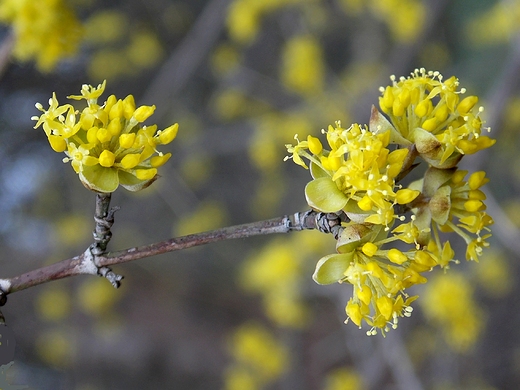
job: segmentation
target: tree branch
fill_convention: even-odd
[[[106,276],[113,285],[119,282],[122,276],[114,274],[117,279],[114,283],[103,271],[112,272],[106,267],[161,254],[181,250],[214,242],[232,239],[242,238],[310,229],[317,229],[322,232],[331,233],[337,238],[342,228],[340,223],[348,220],[344,214],[323,213],[310,210],[268,220],[222,228],[214,230],[175,238],[143,246],[130,248],[125,250],[98,254],[93,249],[97,243],[92,245],[82,254],[36,270],[8,279],[0,279],[0,305],[5,304],[5,297],[9,294],[48,282],[72,276],[85,274]],[[109,206],[105,204],[105,212]],[[98,210],[96,206],[96,216]]]
[[[104,254],[112,235],[111,228],[114,222],[114,214],[120,208],[118,207],[110,208],[111,193],[98,193],[96,196],[96,203],[94,219],[96,223],[95,228],[93,232],[94,242],[89,248],[92,255],[96,257]],[[105,277],[115,288],[118,288],[123,277],[122,275],[115,274],[111,269],[106,266],[100,266],[96,261],[96,266],[98,266],[98,275]]]

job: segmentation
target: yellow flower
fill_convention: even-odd
[[[307,169],[304,159],[310,162],[309,169],[313,179],[306,185],[305,194],[308,205],[313,209],[325,213],[334,213],[342,216],[342,226],[335,232],[337,253],[324,256],[317,263],[313,278],[318,284],[347,283],[352,285],[353,293],[345,309],[349,319],[360,328],[364,322],[371,327],[366,334],[385,333],[397,326],[399,317],[410,317],[412,310],[410,305],[417,297],[410,297],[406,290],[414,285],[426,283],[425,273],[437,266],[447,269],[451,263],[457,262],[450,241],[441,241],[440,232],[455,232],[466,241],[466,259],[478,260],[488,243],[489,227],[494,221],[486,212],[485,195],[480,188],[488,182],[484,171],[473,172],[466,181],[467,171],[456,170],[456,165],[465,154],[470,154],[493,145],[495,141],[481,134],[483,121],[479,118],[482,108],[475,109],[478,99],[475,95],[460,100],[459,95],[464,93],[455,77],[446,80],[437,72],[429,72],[419,69],[408,78],[392,79],[394,85],[381,89],[380,107],[389,119],[373,107],[368,127],[356,124],[344,129],[338,121],[321,132],[326,135],[327,145],[311,135],[294,145],[285,145],[293,161]],[[430,165],[421,179],[404,186],[401,181],[416,166],[415,161],[419,155]],[[401,242],[400,248],[392,247],[396,240]],[[320,230],[328,232],[319,225]]]
[[[483,248],[489,246],[487,240],[492,234],[482,234],[490,231],[490,227],[493,223],[493,219],[487,214],[485,203],[486,196],[480,188],[488,181],[483,171],[474,172],[466,182],[464,179],[468,172],[463,170],[441,170],[431,167],[426,173],[423,185],[423,193],[429,201],[422,204],[415,211],[419,217],[417,221],[420,227],[427,228],[432,227],[434,233],[439,230],[453,231],[463,238],[467,244],[466,259],[471,260],[478,260],[482,253]],[[419,243],[427,245],[431,239],[435,241],[435,248],[443,247],[437,234],[427,234],[418,239]],[[438,257],[442,257],[441,253],[433,251]]]
[[[382,95],[379,100],[380,109],[389,117],[390,126],[382,125],[386,121],[373,113],[371,127],[383,126],[391,128],[395,142],[403,144],[415,143],[418,152],[427,162],[436,167],[443,168],[449,168],[455,166],[464,154],[471,154],[494,145],[495,141],[486,136],[482,136],[483,122],[480,117],[484,108],[475,106],[479,99],[475,96],[469,96],[461,100],[459,96],[465,92],[464,88],[459,89],[459,80],[453,76],[445,81],[440,72],[427,71],[422,68],[414,71],[409,78],[402,77],[398,80],[392,75],[392,85],[380,89]]]
[[[313,278],[318,284],[349,283],[353,286],[353,296],[348,302],[345,310],[349,319],[360,328],[364,321],[372,327],[366,334],[372,335],[380,331],[383,335],[392,328],[396,328],[400,317],[409,317],[412,311],[410,304],[417,298],[408,296],[405,290],[413,285],[425,283],[426,279],[420,274],[429,270],[438,264],[430,254],[423,250],[418,250],[414,247],[406,253],[394,248],[389,250],[379,249],[383,245],[393,239],[385,238],[378,241],[372,241],[375,236],[380,236],[381,228],[375,232],[371,230],[357,230],[359,234],[354,234],[352,229],[346,228],[338,240],[337,249],[341,253],[325,256],[318,262]],[[349,252],[343,251],[348,247]]]
[[[68,99],[79,100],[86,100],[88,106],[79,113],[69,104],[60,106],[55,94],[51,97],[47,111],[39,102],[35,105],[43,114],[33,117],[36,122],[35,128],[42,126],[53,149],[58,152],[64,152],[68,156],[62,161],[70,162],[81,181],[86,187],[97,192],[108,193],[115,191],[120,184],[130,191],[136,191],[146,187],[154,181],[157,175],[157,168],[165,163],[171,157],[170,153],[164,154],[156,150],[157,146],[168,144],[177,136],[178,124],[173,125],[164,130],[157,131],[157,125],[147,126],[140,124],[153,114],[156,106],[141,106],[136,108],[133,96],[129,94],[124,100],[118,99],[112,94],[102,105],[98,105],[98,100],[105,90],[106,81],[96,87],[89,85],[82,85],[81,95],[71,95]]]
[[[390,131],[377,134],[355,123],[348,129],[343,128],[338,121],[334,126],[329,126],[326,135],[330,150],[326,150],[318,139],[310,135],[306,141],[300,141],[295,145],[286,145],[294,162],[306,168],[303,156],[311,162],[311,172],[314,178],[306,187],[306,197],[310,206],[324,212],[346,211],[347,215],[358,214],[360,209],[365,212],[365,222],[389,226],[396,217],[393,207],[394,203],[407,203],[419,195],[418,191],[407,190],[403,189],[396,192],[397,185],[395,179],[399,173],[408,153],[406,149],[388,150]]]
[[[82,35],[82,27],[71,9],[67,6],[63,0],[42,0],[38,1],[28,0],[5,0],[0,3],[0,21],[11,24],[15,35],[15,46],[13,52],[16,58],[22,61],[35,60],[39,71],[48,72],[54,68],[59,60],[74,55],[78,49]]]

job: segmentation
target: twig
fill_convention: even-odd
[[[112,235],[111,230],[114,220],[114,214],[119,208],[117,207],[110,209],[111,193],[105,194],[98,193],[96,196],[96,205],[94,219],[96,223],[93,233],[94,243],[91,248],[95,255],[100,255],[104,253]]]
[[[96,223],[94,233],[93,231],[94,243],[89,248],[91,254],[95,257],[103,255],[112,236],[111,230],[110,230],[114,222],[114,214],[119,209],[118,207],[110,208],[111,193],[105,194],[98,193],[96,196],[96,205],[94,218]],[[95,263],[98,268],[98,275],[105,277],[115,288],[118,288],[123,277],[122,275],[115,274],[111,269],[106,266],[100,266],[96,261]]]
[[[0,279],[0,298],[4,298],[4,304],[6,295],[51,281],[82,274],[99,275],[106,276],[113,285],[114,283],[104,272],[112,272],[106,267],[160,254],[181,250],[218,241],[294,231],[299,231],[307,229],[317,229],[326,233],[339,234],[341,230],[341,222],[348,220],[344,214],[327,214],[310,210],[291,215],[287,215],[279,218],[222,228],[210,231],[180,237],[139,247],[135,247],[120,251],[101,254],[97,255],[91,248],[97,244],[92,245],[82,254],[29,272],[9,279]],[[119,274],[115,276],[121,278]]]

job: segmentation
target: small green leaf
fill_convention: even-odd
[[[374,213],[372,212],[368,212],[363,210],[358,206],[357,201],[353,200],[354,199],[350,199],[347,203],[343,208],[346,214],[352,222],[359,223],[363,223],[368,216]]]
[[[312,162],[310,164],[310,172],[313,179],[317,179],[323,177],[330,177],[330,175],[318,165]]]
[[[330,177],[322,177],[311,181],[307,185],[305,189],[306,200],[311,207],[323,212],[336,212],[342,209],[346,204],[349,198],[339,190],[335,183],[332,181]]]
[[[338,282],[341,279],[345,276],[344,274],[351,262],[354,254],[354,251],[349,253],[341,254],[332,254],[321,258],[318,262],[314,273],[312,277],[315,282],[322,285],[326,285]]]
[[[83,166],[82,170],[79,174],[80,179],[86,188],[97,192],[106,193],[111,193],[115,191],[119,185],[119,182],[117,169],[104,167],[98,165],[93,166]]]

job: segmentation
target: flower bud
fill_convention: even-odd
[[[133,168],[139,164],[140,160],[140,154],[127,154],[122,158],[121,163],[122,167],[125,169],[129,169]]]
[[[319,139],[310,135],[309,135],[307,139],[310,152],[316,155],[320,154],[323,148],[323,147]]]
[[[130,119],[133,115],[135,111],[135,101],[133,95],[128,95],[123,101],[123,114],[126,119]]]
[[[366,256],[370,257],[374,256],[378,249],[377,245],[376,245],[371,242],[368,242],[364,244],[361,250]]]
[[[179,126],[177,122],[159,133],[159,137],[160,143],[164,145],[168,144],[174,140],[177,134]]]
[[[156,107],[157,106],[154,105],[150,106],[141,106],[134,111],[133,116],[137,121],[138,122],[143,122],[147,119],[154,113]]]
[[[140,180],[149,180],[153,178],[154,178],[157,173],[157,169],[155,168],[151,168],[147,169],[138,169],[135,171],[136,175],[136,177]]]
[[[99,164],[104,167],[112,167],[115,161],[115,157],[114,153],[108,150],[103,150],[99,157]]]
[[[388,255],[387,256],[390,261],[396,264],[400,265],[407,261],[408,261],[408,259],[406,255],[398,249],[393,248],[388,251]]]
[[[134,143],[136,136],[136,134],[134,133],[130,133],[128,134],[121,134],[119,137],[119,143],[122,148],[128,149],[132,147]]]
[[[476,96],[469,96],[465,98],[458,104],[457,109],[458,113],[463,116],[464,115],[465,115],[475,106],[478,101],[478,97]]]
[[[49,135],[48,138],[49,143],[52,149],[56,152],[63,152],[67,149],[67,145],[65,140],[63,137],[55,135]]]
[[[377,298],[376,303],[377,308],[383,317],[387,320],[391,318],[393,310],[393,303],[392,299],[386,296],[382,296],[382,297]]]

